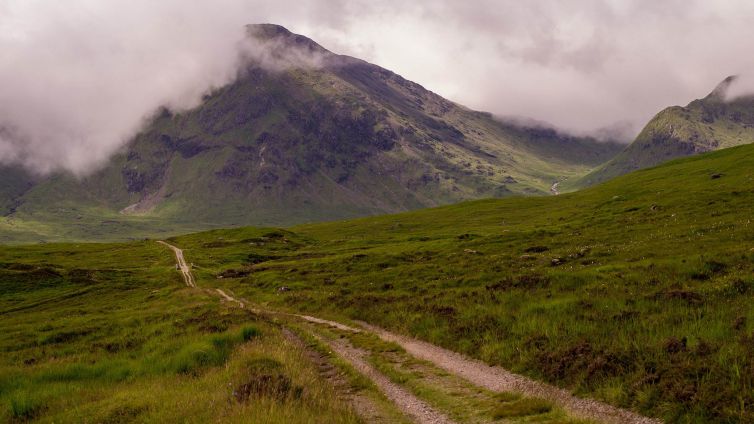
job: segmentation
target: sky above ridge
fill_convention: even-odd
[[[0,0],[0,164],[20,164],[41,173],[65,169],[82,175],[98,166],[126,143],[155,109],[164,104],[177,109],[195,106],[204,91],[231,81],[238,66],[238,51],[244,24],[271,22],[312,38],[333,52],[359,57],[394,71],[456,102],[500,116],[532,118],[578,134],[614,134],[628,141],[658,110],[705,96],[728,74],[744,75],[734,88],[743,94],[754,86],[746,77],[754,64],[751,24],[754,20],[754,2],[739,0],[666,0],[662,1],[576,0],[566,2],[543,0],[414,0],[319,0],[220,0],[211,2],[187,0],[69,0],[65,2],[33,0]]]

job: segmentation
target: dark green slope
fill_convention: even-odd
[[[684,157],[719,149],[750,143],[754,141],[754,98],[746,97],[726,101],[726,91],[735,81],[735,77],[728,77],[716,89],[705,98],[696,100],[685,107],[676,106],[665,109],[655,116],[645,127],[633,143],[611,160],[582,178],[569,181],[561,185],[565,190],[593,185],[630,172],[639,169],[650,167],[675,158]]]
[[[554,180],[579,176],[618,153],[619,145],[562,135],[552,130],[521,127],[495,120],[489,114],[472,111],[447,100],[387,70],[355,58],[333,54],[311,40],[274,25],[250,25],[247,32],[269,48],[264,68],[257,59],[252,60],[235,81],[208,94],[197,108],[176,114],[163,110],[107,167],[82,181],[61,175],[50,178],[22,197],[14,217],[20,221],[51,223],[60,228],[56,236],[80,238],[104,221],[117,230],[98,230],[99,236],[110,231],[115,237],[144,235],[137,227],[194,229],[241,225],[283,225],[396,212],[478,198],[526,194],[547,194]],[[300,57],[318,64],[314,67],[301,65]]]
[[[0,216],[4,216],[13,213],[20,203],[19,198],[34,186],[35,182],[35,178],[22,168],[13,166],[0,166]]]

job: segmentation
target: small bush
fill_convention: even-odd
[[[729,290],[732,295],[739,295],[746,294],[749,290],[751,285],[750,282],[741,279],[737,279],[732,282]]]
[[[90,334],[94,331],[91,329],[77,329],[79,330],[64,331],[45,336],[40,340],[40,344],[44,345],[51,344],[55,344],[68,343],[85,336]]]
[[[252,398],[264,397],[279,401],[284,400],[290,397],[299,398],[303,392],[303,388],[297,386],[294,387],[290,378],[284,372],[282,364],[274,359],[264,357],[250,360],[245,363],[240,374],[240,382],[236,384],[233,393],[234,398],[239,402],[246,402]]]
[[[232,278],[242,278],[248,276],[251,272],[248,270],[227,269],[218,274],[216,278],[221,278],[225,279]]]
[[[724,263],[716,261],[708,261],[704,263],[704,271],[705,271],[710,274],[717,274],[723,272],[727,267],[728,266]]]
[[[547,246],[532,246],[527,248],[523,251],[526,253],[542,253],[550,250]]]
[[[203,342],[190,344],[177,353],[172,362],[172,368],[177,373],[197,376],[203,368],[222,365],[228,359],[233,347],[233,341],[227,336],[220,336],[212,339],[210,343]]]
[[[261,332],[255,327],[251,326],[247,326],[241,329],[241,336],[244,342],[249,341],[260,336]]]
[[[125,423],[138,421],[139,416],[149,411],[149,407],[145,405],[119,405],[108,413],[102,421],[104,423],[112,424],[119,423]]]
[[[117,361],[104,361],[96,364],[74,363],[48,369],[38,375],[37,379],[42,382],[66,382],[92,380],[118,382],[126,380],[131,376],[133,372],[130,366],[127,362]]]
[[[496,398],[502,402],[512,402],[520,399],[521,395],[517,393],[509,392],[501,392],[496,395]]]
[[[211,342],[214,350],[224,356],[227,356],[233,349],[238,341],[237,337],[227,334],[211,337]]]
[[[493,418],[496,419],[519,417],[542,414],[550,412],[552,409],[552,404],[546,400],[534,398],[523,398],[510,402],[506,402],[496,408],[493,414]]]
[[[665,351],[672,354],[674,353],[685,352],[687,349],[687,338],[683,337],[679,339],[675,337],[670,337],[663,342],[663,347]]]
[[[276,259],[278,258],[274,256],[264,255],[253,253],[251,253],[247,255],[247,263],[252,264],[252,265]]]
[[[210,352],[211,348],[208,346],[197,347],[199,346],[194,346],[191,348],[185,348],[177,354],[173,362],[173,367],[176,372],[182,374],[189,374],[196,375],[199,369],[210,364],[212,360]]]
[[[24,421],[33,419],[38,416],[44,411],[45,407],[44,403],[40,400],[31,396],[28,392],[21,392],[12,397],[10,401],[10,410],[11,416],[15,419]]]

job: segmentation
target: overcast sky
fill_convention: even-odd
[[[319,0],[268,1],[250,0],[70,0],[64,1],[0,0],[0,132],[0,163],[21,163],[42,173],[65,168],[81,174],[104,161],[138,130],[144,118],[163,103],[178,108],[193,107],[206,89],[229,82],[237,66],[237,49],[244,23],[275,22],[308,36],[334,52],[360,57],[394,71],[454,101],[502,116],[531,117],[577,133],[590,133],[606,127],[628,127],[635,131],[664,106],[687,103],[710,92],[719,81],[731,74],[747,74],[754,64],[754,1],[636,0],[572,0],[566,1],[528,0]]]

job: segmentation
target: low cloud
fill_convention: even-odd
[[[227,0],[212,2],[181,0],[46,1],[40,0],[7,0],[0,3],[0,164],[21,164],[41,174],[65,169],[82,176],[103,163],[139,130],[145,118],[162,105],[181,110],[196,105],[204,92],[232,81],[241,62],[250,58],[273,68],[289,66],[289,60],[317,67],[319,56],[305,52],[282,58],[243,44],[245,23],[274,22],[312,38],[335,52],[360,57],[390,69],[462,104],[500,116],[527,116],[579,134],[617,134],[628,139],[661,108],[705,96],[728,74],[749,74],[754,66],[754,39],[750,35],[754,4],[743,0],[682,0],[657,1],[577,0],[566,2],[550,0],[403,1]],[[743,80],[731,88],[738,95],[754,92],[754,85]]]
[[[139,129],[145,117],[161,105],[179,109],[194,106],[208,89],[227,83],[234,76],[238,58],[237,44],[243,37],[243,25],[205,25],[203,21],[219,17],[209,4],[178,7],[178,2],[137,2],[127,7],[114,7],[112,2],[60,2],[10,1],[0,19],[0,125],[0,162],[19,162],[40,174],[65,169],[81,175],[105,161]]]
[[[250,24],[245,27],[246,36],[238,45],[240,59],[235,67],[248,66],[254,66],[278,72],[293,68],[319,68],[323,66],[327,58],[332,53],[300,35],[285,33],[289,31],[283,27],[272,24]]]
[[[726,101],[735,101],[742,98],[750,98],[754,93],[754,78],[749,74],[745,75],[739,75],[733,76],[727,79],[721,84],[721,88],[724,92],[722,93]]]
[[[340,50],[350,50],[419,82],[442,95],[472,107],[502,116],[527,116],[550,123],[569,132],[596,134],[610,132],[632,138],[651,117],[667,106],[682,105],[706,95],[727,75],[751,73],[754,68],[754,39],[751,35],[751,24],[754,20],[754,3],[742,0],[705,1],[701,0],[643,0],[503,1],[497,0],[412,2],[412,6],[402,6],[396,1],[372,2],[370,20],[351,19],[342,27],[348,37],[333,36],[334,43],[340,39]],[[741,91],[750,90],[742,84]]]

